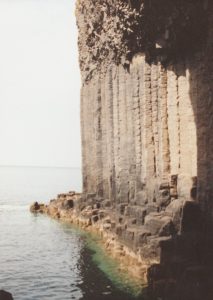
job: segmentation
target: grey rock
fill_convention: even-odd
[[[171,218],[167,216],[162,217],[162,214],[152,213],[145,217],[145,225],[146,229],[152,233],[152,235],[158,235],[161,231],[161,235],[163,232],[163,228],[164,228],[171,222]]]

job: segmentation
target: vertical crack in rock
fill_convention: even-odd
[[[213,116],[213,92],[212,88],[213,72],[213,16],[213,5],[211,1],[203,0],[186,1],[180,0],[143,0],[139,1],[111,0],[78,0],[76,10],[77,22],[79,30],[79,55],[82,78],[81,107],[81,118],[83,157],[83,205],[98,205],[102,213],[107,215],[103,227],[137,256],[147,275],[149,290],[157,297],[173,299],[212,299],[213,275],[210,279],[208,274],[213,274],[213,243],[212,239],[213,205]],[[101,217],[95,221],[102,224]]]

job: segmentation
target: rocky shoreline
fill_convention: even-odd
[[[122,228],[126,228],[121,215],[114,214],[112,208],[110,201],[106,200],[101,202],[93,199],[92,195],[87,196],[87,202],[82,198],[82,194],[71,191],[73,192],[59,194],[56,199],[50,201],[48,205],[42,204],[36,202],[31,205],[30,210],[33,213],[40,213],[45,214],[53,218],[78,226],[82,229],[90,233],[94,233],[101,238],[101,245],[108,255],[116,260],[119,266],[119,270],[127,272],[132,281],[140,283],[141,287],[146,286],[148,282],[147,275],[148,269],[151,265],[159,263],[160,257],[156,259],[156,248],[153,247],[145,252],[140,250],[142,249],[138,247],[133,240],[129,244],[122,239]],[[135,227],[135,233],[139,230]],[[155,249],[155,253],[150,253]],[[144,239],[146,235],[144,232]]]
[[[213,269],[204,262],[199,260],[200,255],[208,249],[210,263],[211,259],[212,239],[203,236],[203,232],[198,230],[202,223],[202,215],[197,204],[192,201],[181,202],[180,200],[173,200],[164,212],[149,212],[149,214],[144,214],[143,225],[137,226],[137,213],[141,217],[139,208],[134,220],[128,212],[129,206],[122,204],[115,210],[112,202],[108,200],[98,199],[96,195],[90,194],[86,195],[74,192],[68,192],[70,193],[60,194],[47,205],[35,202],[30,208],[31,213],[42,213],[59,220],[78,226],[87,232],[94,233],[100,237],[101,245],[108,256],[118,261],[119,271],[127,273],[131,281],[137,282],[137,286],[141,285],[141,293],[149,296],[148,299],[179,300],[202,299],[201,297],[206,290],[206,300],[211,299],[212,291],[211,286]],[[180,216],[182,221],[182,233],[180,236],[175,230],[175,226],[179,225]],[[195,219],[197,223],[197,227],[195,225]],[[191,296],[192,289],[194,294]],[[190,213],[190,219],[187,217]]]

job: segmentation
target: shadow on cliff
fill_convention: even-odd
[[[169,52],[169,60],[173,57],[176,61],[180,60],[182,64],[185,60],[185,67],[175,75],[179,76],[186,76],[187,70],[190,75],[190,97],[193,110],[197,134],[197,178],[192,178],[191,199],[185,203],[182,213],[181,226],[181,232],[160,244],[160,264],[152,265],[148,271],[148,291],[150,294],[150,299],[177,300],[213,300],[213,86],[212,82],[213,78],[213,4],[207,1],[202,1],[208,8],[205,16],[206,18],[204,24],[202,19],[197,19],[196,29],[205,24],[202,28],[202,37],[196,41],[199,47],[193,50],[194,37],[189,35],[185,45],[192,45],[191,49],[184,54],[184,52],[179,55],[174,49]],[[164,49],[160,49],[162,56]]]

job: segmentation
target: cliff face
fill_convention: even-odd
[[[126,243],[144,255],[153,255],[160,264],[166,265],[182,260],[192,260],[196,266],[206,264],[202,258],[204,254],[192,255],[194,245],[182,245],[183,237],[190,234],[189,242],[196,234],[198,243],[205,238],[205,247],[211,247],[209,239],[213,217],[213,88],[213,4],[209,1],[171,1],[167,0],[133,1],[107,1],[79,0],[77,4],[77,16],[79,31],[79,46],[82,81],[81,111],[83,158],[83,190],[86,201],[108,203],[116,217],[115,233]],[[178,252],[178,245],[183,248],[184,254]],[[186,268],[185,264],[176,279]],[[209,255],[207,261],[212,259]]]

